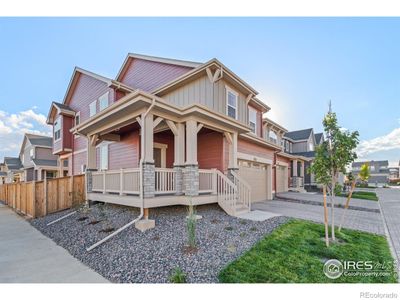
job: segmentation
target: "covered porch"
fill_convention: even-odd
[[[237,168],[237,139],[239,133],[248,131],[247,127],[198,105],[180,109],[158,98],[142,93],[133,93],[115,103],[90,119],[73,129],[74,133],[87,136],[87,167],[86,172],[87,200],[98,201],[137,207],[141,207],[142,203],[145,209],[161,206],[218,203],[230,214],[234,215],[240,207],[239,198],[246,203],[250,201],[250,194],[235,176]],[[137,132],[139,142],[128,152],[108,153],[109,156],[120,155],[124,159],[132,155],[137,157],[137,162],[128,168],[101,168],[96,147],[103,143],[120,143],[122,135],[128,131]]]

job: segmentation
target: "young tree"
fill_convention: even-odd
[[[331,232],[332,240],[335,241],[335,216],[334,212],[335,200],[335,188],[338,181],[339,173],[345,173],[346,166],[353,162],[357,157],[355,150],[358,144],[358,138],[359,134],[357,131],[351,132],[342,129],[338,124],[336,113],[332,112],[331,107],[323,120],[323,125],[325,134],[327,138],[321,145],[317,147],[316,155],[314,163],[311,167],[311,172],[315,174],[316,181],[321,184],[326,186],[329,191],[329,195],[331,206]]]
[[[348,175],[349,182],[351,183],[351,186],[343,212],[341,220],[339,227],[339,232],[341,231],[342,225],[344,221],[346,212],[349,206],[350,200],[352,196],[356,184],[357,178],[354,178],[353,174],[350,172]],[[369,165],[366,163],[361,166],[360,171],[358,175],[358,178],[363,182],[368,181],[370,174],[370,172]]]

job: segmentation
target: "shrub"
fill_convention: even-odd
[[[186,283],[186,274],[178,267],[177,266],[172,272],[169,278],[169,281],[172,283]]]
[[[196,248],[196,214],[195,209],[192,204],[190,204],[188,209],[187,228],[188,242],[188,246],[191,248]]]

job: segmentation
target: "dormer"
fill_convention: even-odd
[[[286,146],[284,136],[286,132],[287,134],[287,129],[275,122],[268,118],[264,118],[263,121],[264,140],[265,139],[270,142],[275,144],[281,146],[284,151]],[[288,146],[288,150],[290,149],[289,145],[286,145]],[[288,152],[290,151],[285,151]]]

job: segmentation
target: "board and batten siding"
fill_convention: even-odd
[[[196,103],[202,104],[213,110],[222,114],[227,114],[226,95],[226,86],[238,93],[238,98],[237,119],[241,122],[247,125],[248,123],[248,110],[246,104],[246,96],[231,86],[227,85],[223,79],[220,80],[213,84],[210,81],[206,75],[204,75],[183,86],[163,95],[162,98],[178,106],[183,107]]]

